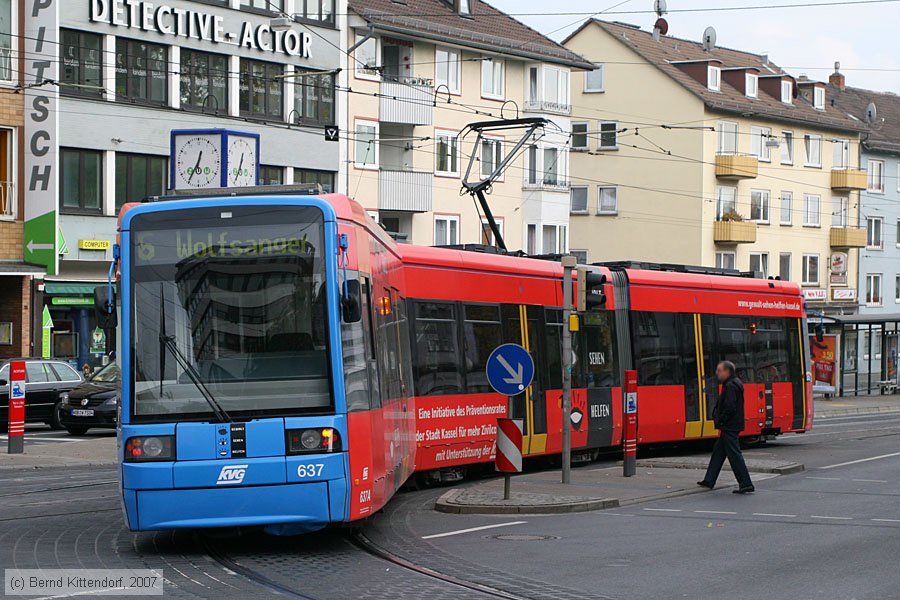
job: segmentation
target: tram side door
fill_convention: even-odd
[[[718,397],[719,386],[716,377],[716,360],[711,354],[717,343],[716,320],[714,315],[692,315],[694,322],[694,338],[696,346],[696,359],[698,406],[697,417],[693,423],[689,422],[686,431],[686,437],[715,437],[718,433],[715,427],[713,414]]]
[[[512,418],[523,420],[523,454],[532,454],[536,452],[543,452],[546,445],[546,419],[539,416],[537,427],[535,425],[535,399],[542,394],[541,385],[540,341],[537,334],[539,330],[538,321],[541,316],[541,308],[518,305],[502,305],[502,319],[503,343],[512,343],[520,345],[530,353],[535,363],[536,369],[534,381],[525,391],[512,399]],[[545,403],[538,401],[537,410],[546,412]]]

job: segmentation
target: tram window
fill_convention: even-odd
[[[757,327],[755,335],[751,335],[751,345],[753,350],[755,373],[755,382],[760,383],[770,383],[788,381],[789,377],[789,355],[787,346],[788,340],[783,319],[761,319],[756,322]]]
[[[679,314],[681,330],[680,334],[682,359],[684,372],[682,377],[685,384],[685,405],[687,421],[700,421],[700,405],[699,376],[696,347],[694,315],[690,314]]]
[[[634,350],[640,385],[660,386],[681,384],[682,365],[677,333],[677,314],[660,312],[634,312],[633,316],[634,330]]]
[[[617,348],[615,344],[615,338],[612,312],[590,312],[583,315],[581,332],[577,336],[579,345],[583,345],[583,352],[579,355],[587,358],[583,362],[584,366],[583,371],[575,381],[583,381],[582,386],[590,388],[605,388],[619,386]]]
[[[366,410],[369,408],[369,389],[366,338],[367,333],[362,320],[352,323],[341,322],[341,330],[343,357],[343,365],[347,403],[347,408],[350,412]]]
[[[487,381],[486,370],[487,361],[492,351],[502,343],[502,337],[500,315],[500,307],[485,305],[464,305],[465,318],[464,331],[465,365],[467,389],[467,393],[483,393],[492,391]]]
[[[546,358],[545,365],[546,369],[545,384],[545,390],[558,390],[562,388],[562,311],[558,309],[546,309],[546,327],[545,331],[546,347]]]
[[[746,317],[728,316],[720,316],[718,320],[719,330],[718,360],[728,360],[736,365],[736,375],[745,383],[755,383],[756,381],[752,348],[751,331],[751,319]]]
[[[460,370],[461,357],[455,305],[431,302],[420,302],[416,304],[415,335],[415,361],[414,368],[417,394],[424,396],[459,394],[463,392],[462,377]]]
[[[397,321],[397,337],[398,349],[400,393],[402,397],[407,397],[413,395],[411,380],[412,369],[410,352],[406,350],[409,337],[408,303],[406,299],[398,296],[396,317]]]

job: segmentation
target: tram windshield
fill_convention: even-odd
[[[323,213],[315,207],[213,207],[142,214],[133,219],[130,269],[133,369],[132,415],[135,421],[207,419],[216,417],[216,404],[232,418],[326,412],[333,406],[329,372]]]

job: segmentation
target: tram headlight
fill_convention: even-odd
[[[141,462],[164,461],[174,460],[174,436],[142,436],[129,438],[125,446],[125,458],[126,462]]]
[[[337,431],[332,428],[307,428],[309,429],[287,430],[287,444],[288,454],[300,454],[337,452],[341,450],[340,437]]]

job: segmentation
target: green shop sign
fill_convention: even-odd
[[[61,306],[71,306],[94,305],[94,299],[89,297],[52,297],[50,302],[54,305]]]

